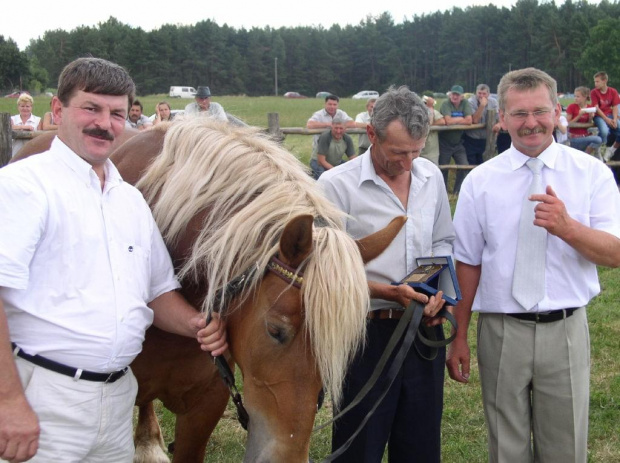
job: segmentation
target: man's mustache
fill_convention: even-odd
[[[105,140],[110,141],[114,141],[115,137],[108,131],[103,129],[95,128],[85,128],[87,129],[83,129],[83,133],[87,135],[96,137]]]

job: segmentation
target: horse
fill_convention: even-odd
[[[327,200],[300,161],[256,128],[240,127],[199,117],[170,122],[133,136],[110,156],[125,180],[139,187],[150,206],[179,276],[184,297],[206,315],[219,312],[226,321],[231,364],[236,364],[242,372],[246,408],[250,417],[244,462],[308,462],[310,435],[317,409],[317,398],[322,388],[329,392],[335,407],[339,405],[344,374],[355,352],[363,346],[369,297],[363,263],[379,255],[397,234],[407,218],[397,218],[384,229],[356,243],[343,229],[341,212]],[[184,338],[151,327],[147,331],[143,349],[131,366],[140,386],[136,402],[140,412],[135,432],[136,462],[169,462],[152,403],[157,398],[176,416],[173,462],[203,462],[208,439],[226,407],[229,394],[216,369],[194,339]],[[230,298],[225,292],[232,282],[238,283],[239,291]]]

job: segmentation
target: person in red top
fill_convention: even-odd
[[[602,143],[601,137],[589,133],[587,128],[581,127],[571,127],[571,123],[592,123],[596,108],[587,104],[588,95],[590,94],[590,90],[586,87],[581,86],[574,89],[575,98],[575,102],[569,105],[566,110],[566,117],[569,123],[569,138],[570,146],[576,149],[587,152],[589,154],[595,154]]]
[[[620,127],[618,124],[618,106],[620,103],[620,97],[616,89],[607,86],[608,76],[606,72],[597,72],[594,76],[594,83],[595,87],[591,92],[591,101],[593,106],[597,107],[597,111],[593,121],[599,130],[599,134],[602,140],[603,144],[607,144],[607,138],[610,130],[615,134],[616,140],[611,148],[607,150],[604,156],[605,162],[612,158],[616,150],[620,145]]]

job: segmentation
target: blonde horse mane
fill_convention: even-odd
[[[325,198],[302,164],[292,155],[254,128],[236,127],[207,118],[190,118],[170,124],[167,128],[162,152],[154,161],[138,184],[148,202],[153,205],[153,213],[166,242],[176,244],[192,218],[203,212],[204,221],[189,258],[179,272],[179,277],[205,283],[208,288],[202,309],[206,313],[221,309],[213,307],[229,282],[249,269],[253,269],[244,288],[244,297],[248,297],[258,286],[264,274],[269,259],[278,252],[279,239],[288,221],[297,215],[310,214],[322,223],[313,230],[313,251],[305,261],[304,282],[301,289],[305,312],[305,326],[323,383],[332,396],[335,405],[339,405],[343,377],[352,356],[364,341],[368,293],[362,259],[355,243],[342,229],[341,212]]]

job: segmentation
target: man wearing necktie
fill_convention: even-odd
[[[488,435],[489,461],[515,463],[586,462],[589,392],[589,339],[585,306],[600,292],[596,266],[620,267],[620,194],[609,169],[587,154],[554,142],[553,129],[560,115],[556,81],[540,70],[529,68],[508,73],[501,79],[498,90],[501,126],[511,134],[511,148],[473,170],[463,183],[455,214],[457,274],[463,297],[455,309],[459,332],[448,353],[447,367],[452,380],[467,383],[470,370],[470,354],[467,342],[467,330],[472,310],[478,312],[478,361]]]

